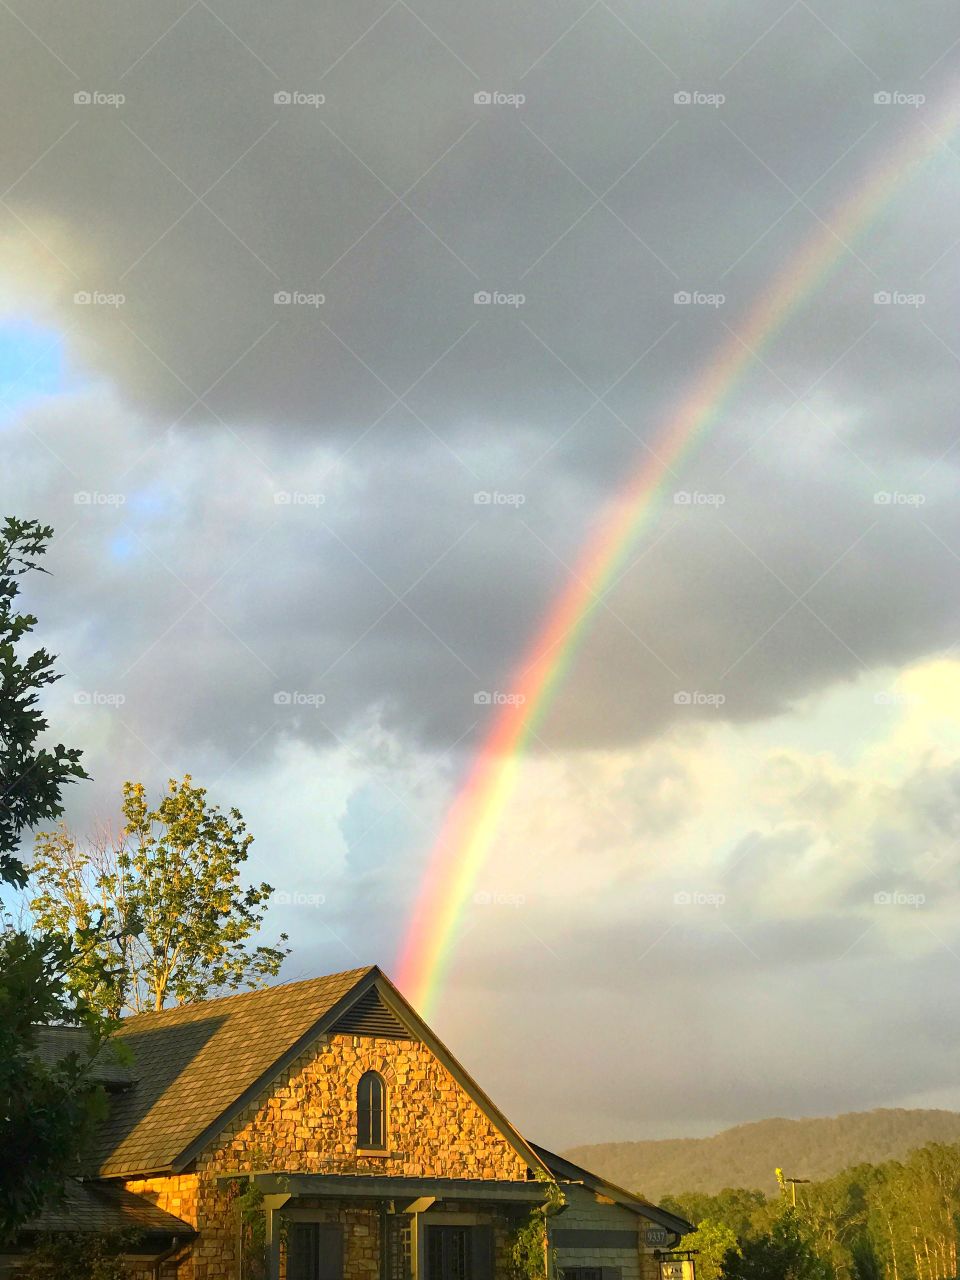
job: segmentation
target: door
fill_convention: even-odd
[[[429,1225],[426,1231],[426,1280],[493,1280],[492,1229],[489,1225],[465,1226],[439,1226]]]
[[[468,1233],[469,1228],[453,1226],[430,1226],[427,1233],[427,1280],[472,1280],[469,1264]]]
[[[334,1224],[308,1222],[292,1222],[289,1227],[287,1253],[287,1280],[343,1280],[343,1243],[341,1226]]]

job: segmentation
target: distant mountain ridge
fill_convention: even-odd
[[[828,1117],[795,1120],[775,1118],[739,1125],[707,1138],[652,1140],[581,1145],[563,1153],[571,1160],[655,1201],[668,1194],[697,1191],[714,1194],[727,1187],[742,1187],[770,1192],[776,1188],[774,1169],[781,1166],[788,1176],[823,1179],[855,1164],[900,1159],[910,1151],[931,1142],[960,1143],[960,1112],[928,1109],[880,1109]]]

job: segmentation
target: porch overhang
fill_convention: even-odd
[[[217,1181],[249,1180],[265,1195],[287,1195],[293,1198],[308,1197],[392,1201],[398,1206],[412,1204],[427,1198],[437,1202],[450,1201],[497,1202],[507,1204],[533,1205],[544,1202],[546,1191],[545,1183],[535,1181],[508,1181],[479,1179],[433,1178],[369,1175],[351,1175],[256,1172],[248,1174],[220,1174]]]
[[[279,1280],[281,1259],[281,1236],[277,1216],[289,1213],[295,1216],[310,1209],[297,1205],[299,1200],[345,1200],[373,1202],[381,1216],[405,1215],[411,1223],[412,1280],[425,1276],[421,1223],[430,1218],[429,1210],[446,1201],[465,1207],[472,1213],[489,1211],[497,1205],[506,1216],[515,1217],[518,1208],[543,1204],[548,1189],[541,1181],[504,1181],[488,1179],[432,1178],[371,1175],[255,1172],[218,1174],[217,1182],[246,1181],[262,1192],[266,1223],[267,1276],[272,1280]]]

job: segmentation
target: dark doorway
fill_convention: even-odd
[[[343,1240],[341,1227],[336,1224],[293,1222],[289,1226],[287,1280],[343,1280]]]
[[[453,1226],[430,1226],[427,1233],[427,1280],[472,1280],[469,1244],[468,1228]]]
[[[493,1280],[493,1234],[490,1225],[462,1226],[429,1225],[426,1229],[426,1280]]]

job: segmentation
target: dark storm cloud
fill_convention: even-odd
[[[286,734],[329,745],[374,710],[386,728],[435,749],[474,741],[495,710],[475,702],[479,692],[511,692],[527,641],[564,582],[604,495],[598,484],[573,482],[569,438],[524,478],[525,462],[543,448],[519,435],[513,454],[460,445],[456,453],[406,415],[360,443],[339,463],[337,452],[285,461],[282,450],[256,445],[269,473],[225,432],[202,440],[186,432],[149,452],[149,435],[133,432],[119,407],[94,400],[79,407],[30,411],[12,458],[25,472],[40,446],[55,454],[32,504],[63,533],[51,556],[56,590],[44,581],[37,611],[55,632],[77,689],[109,687],[125,694],[125,713],[163,756],[191,742],[264,753]],[[787,418],[793,444],[740,456],[750,433],[697,464],[666,500],[657,527],[624,567],[622,579],[597,612],[575,668],[540,736],[549,747],[629,744],[675,721],[745,721],[777,713],[825,684],[951,645],[956,634],[957,514],[944,479],[924,485],[922,507],[876,502],[877,495],[905,490],[902,462],[877,473],[844,451],[834,465],[835,440],[816,417],[799,409]],[[608,417],[576,443],[629,457],[632,443]],[[522,505],[477,503],[476,494],[519,494]],[[322,697],[322,702],[278,703],[284,693]],[[121,504],[95,503],[118,492]]]
[[[120,777],[193,774],[250,817],[256,867],[290,897],[269,918],[296,939],[294,978],[394,954],[451,786],[495,709],[476,695],[513,691],[522,655],[611,499],[651,455],[707,361],[736,343],[753,305],[785,265],[911,134],[924,143],[960,68],[960,16],[952,3],[676,3],[354,0],[351,4],[206,0],[11,0],[0,12],[8,69],[0,85],[0,254],[5,300],[65,333],[76,363],[70,394],[25,402],[2,423],[1,507],[56,524],[47,578],[28,591],[68,678],[52,691],[51,717],[65,741],[85,743],[96,786],[71,793],[71,820],[113,815]],[[955,500],[960,159],[947,145],[897,180],[835,270],[760,350],[690,454],[660,477],[656,510],[603,598],[535,750],[568,766],[557,793],[590,821],[573,854],[596,868],[595,895],[562,902],[567,850],[551,831],[529,833],[554,895],[508,917],[467,911],[456,943],[456,994],[437,1026],[527,1131],[557,1143],[709,1126],[769,1113],[845,1110],[946,1088],[955,1077],[955,1035],[942,1015],[944,957],[954,955],[955,767],[930,761],[888,791],[780,761],[769,831],[754,812],[722,828],[734,849],[702,890],[727,895],[723,910],[682,907],[672,895],[698,885],[669,867],[651,887],[636,877],[713,811],[697,763],[677,747],[611,775],[579,773],[590,747],[634,747],[664,730],[770,718],[829,686],[859,681],[871,727],[879,673],[956,644],[960,521]],[[926,886],[929,913],[882,913],[873,893]],[[612,1061],[644,1064],[612,1092],[597,1086]],[[673,302],[681,291],[724,294],[718,307]],[[927,95],[923,106],[873,102],[889,91]],[[530,1046],[522,1072],[501,1053],[504,1041]],[[524,95],[523,105],[474,103],[475,93]],[[121,306],[73,301],[82,292],[125,295]],[[721,106],[674,102],[695,92],[726,96]],[[474,303],[476,293],[523,295],[523,302]]]
[[[84,357],[118,379],[137,410],[209,422],[196,397],[221,417],[321,436],[362,431],[417,379],[424,411],[437,431],[468,432],[484,409],[497,436],[510,432],[488,381],[489,345],[482,329],[463,338],[456,363],[426,372],[478,318],[472,295],[482,289],[526,293],[529,323],[589,386],[602,390],[675,320],[674,289],[718,286],[742,305],[796,243],[896,137],[911,109],[878,110],[872,94],[890,84],[913,87],[959,33],[950,6],[934,6],[920,27],[903,13],[826,19],[801,2],[774,16],[765,5],[672,6],[668,16],[599,4],[540,5],[518,16],[499,3],[481,7],[483,23],[439,5],[232,6],[77,3],[67,11],[46,1],[3,21],[13,72],[3,84],[10,231],[36,226],[71,270],[60,291],[66,315],[75,290],[123,290],[123,310],[90,307],[75,334]],[[515,388],[521,419],[552,435],[558,414],[543,390],[544,349],[514,325],[512,362],[500,372]],[[924,231],[919,243],[872,246],[864,262],[922,271],[953,242],[949,205],[932,217],[922,181],[915,195]],[[663,354],[629,409],[634,417],[652,379],[665,403],[720,336],[707,329]],[[803,362],[818,375],[851,337],[845,315],[836,333],[829,305]],[[677,106],[675,92],[723,92],[723,108]],[[323,309],[273,303],[280,291],[325,294]],[[474,105],[477,91],[524,94],[522,107]],[[73,103],[77,92],[124,94],[121,107]],[[323,106],[274,104],[275,93],[325,95]],[[949,61],[922,80],[931,100],[944,88]],[[857,264],[864,298],[876,285],[868,266]],[[554,360],[551,381],[559,388],[572,377]],[[883,368],[882,381],[898,381],[903,371]]]
[[[123,686],[145,735],[168,751],[182,740],[265,752],[284,733],[328,744],[373,710],[387,727],[434,747],[470,740],[485,721],[474,694],[511,688],[522,653],[607,501],[659,440],[684,389],[742,326],[754,299],[835,207],[948,90],[958,20],[949,6],[930,5],[921,24],[897,10],[826,14],[800,0],[775,15],[758,3],[640,13],[617,4],[489,5],[468,13],[441,4],[251,5],[78,3],[67,11],[44,1],[0,19],[14,55],[5,94],[6,230],[43,257],[37,235],[55,252],[56,301],[38,288],[31,305],[66,322],[82,360],[114,381],[120,404],[39,409],[20,427],[36,488],[9,496],[71,530],[57,549],[81,686],[102,670]],[[604,604],[544,738],[555,746],[629,742],[685,715],[745,720],[774,713],[821,685],[949,645],[955,633],[956,521],[948,501],[952,454],[935,485],[928,468],[954,441],[956,291],[948,287],[960,161],[944,150],[878,216],[826,285],[759,355],[693,456],[664,478],[665,508]],[[116,509],[76,509],[76,490],[125,494]],[[875,105],[875,91],[925,91],[927,106]],[[875,305],[875,291],[924,291],[924,306]],[[719,308],[675,305],[675,291],[723,292]],[[72,303],[75,291],[122,291],[123,306]],[[324,694],[323,707],[278,707],[281,692]],[[675,103],[675,92],[723,93],[721,107]],[[522,106],[474,104],[479,91],[524,95]],[[524,295],[523,305],[473,303],[478,291]],[[76,93],[124,94],[123,104],[74,103]],[[322,105],[273,101],[276,94],[325,95]],[[475,493],[497,491],[518,503],[476,505]],[[876,505],[881,493],[914,495],[910,505]],[[315,300],[275,304],[275,293],[319,295]]]

